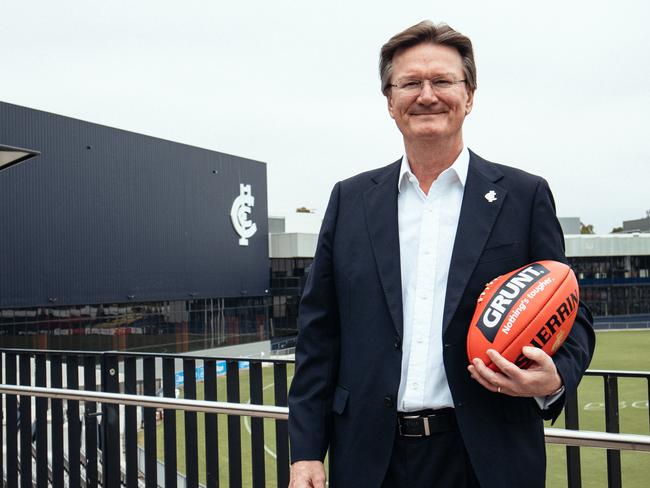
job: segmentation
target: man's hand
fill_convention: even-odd
[[[513,396],[532,397],[543,397],[555,393],[562,385],[562,380],[553,361],[549,355],[539,348],[529,346],[525,346],[522,351],[524,355],[534,362],[528,369],[522,369],[506,359],[494,350],[489,349],[487,353],[492,362],[499,368],[501,372],[496,372],[487,367],[481,359],[475,357],[468,369],[472,377],[488,390]]]
[[[292,464],[291,469],[289,488],[325,488],[325,471],[323,463],[320,461],[298,461]]]

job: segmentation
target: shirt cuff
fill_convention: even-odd
[[[545,410],[549,408],[551,404],[561,397],[565,390],[564,384],[562,385],[559,390],[552,394],[547,396],[541,397],[534,397],[534,398],[538,405],[541,410]]]

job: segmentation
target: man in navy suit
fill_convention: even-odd
[[[338,183],[333,190],[323,222],[315,257],[301,302],[295,373],[289,397],[289,427],[292,457],[291,488],[325,487],[324,457],[329,448],[330,486],[359,488],[482,487],[544,487],[545,451],[542,420],[558,417],[567,391],[575,390],[591,358],[595,342],[589,311],[581,304],[574,327],[561,349],[551,358],[539,348],[523,348],[533,365],[524,371],[491,350],[490,356],[501,372],[490,371],[481,360],[466,357],[466,336],[476,301],[486,282],[533,261],[548,259],[566,262],[562,233],[556,217],[552,195],[545,180],[516,169],[486,161],[466,148],[462,134],[463,120],[470,112],[477,83],[471,40],[447,26],[424,21],[394,36],[381,49],[380,75],[390,114],[404,137],[405,155],[394,163]]]

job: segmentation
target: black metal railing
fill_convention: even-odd
[[[605,431],[609,433],[620,433],[619,387],[618,378],[633,378],[646,381],[647,395],[646,406],[650,401],[650,372],[644,371],[587,370],[585,377],[602,377],[605,419]],[[581,463],[579,446],[567,446],[567,479],[569,488],[578,488],[582,487],[581,474]],[[607,449],[607,475],[609,488],[622,488],[621,450]],[[579,417],[579,406],[578,397],[580,389],[575,394],[568,396],[564,412],[566,429],[579,430],[580,426]],[[650,429],[650,408],[647,422]]]
[[[278,420],[288,420],[288,407],[281,407],[200,400],[183,399],[99,392],[0,384],[0,394],[33,396],[37,399],[79,400],[86,401],[93,400],[110,405],[139,406],[148,408],[181,410],[187,412],[197,412],[243,416],[248,416],[255,420],[270,418]],[[592,447],[597,447],[614,450],[650,451],[650,436],[642,435],[579,431],[554,428],[545,428],[546,443]],[[188,477],[180,476],[184,487],[188,485]],[[125,478],[122,474],[121,483],[126,484]],[[165,471],[164,463],[157,462]]]
[[[285,359],[255,359],[116,352],[101,353],[24,350],[0,350],[0,389],[4,399],[0,404],[0,414],[4,414],[5,433],[0,430],[0,474],[8,487],[88,487],[101,485],[106,487],[247,486],[287,486],[289,473],[288,433],[286,420],[287,390],[293,367],[292,361]],[[580,446],[607,447],[608,487],[621,487],[620,449],[650,450],[650,436],[619,435],[618,378],[645,379],[650,399],[650,372],[588,371],[588,376],[603,377],[606,433],[546,429],[547,443],[567,444],[567,483],[570,488],[581,487]],[[579,429],[578,397],[568,398],[565,414],[566,429]],[[145,461],[139,467],[139,448]],[[241,416],[250,416],[250,422],[242,423]],[[160,480],[158,465],[163,460]]]
[[[219,477],[227,479],[229,487],[248,486],[259,487],[268,486],[267,479],[280,486],[288,485],[289,465],[287,420],[275,420],[274,432],[266,435],[263,418],[254,418],[250,423],[250,440],[243,450],[240,416],[228,415],[225,431],[218,427],[217,414],[185,410],[178,420],[174,409],[142,408],[139,416],[137,406],[94,401],[88,394],[85,400],[68,398],[64,412],[63,399],[6,394],[4,404],[5,432],[6,466],[0,451],[0,473],[10,487],[56,487],[111,486],[146,487],[177,486],[179,463],[183,460],[186,486],[199,486],[199,458],[204,459],[202,486],[219,487]],[[268,405],[287,406],[288,369],[293,361],[282,359],[256,359],[113,352],[102,353],[25,350],[3,350],[0,359],[0,376],[3,384],[74,390],[174,398],[180,389],[184,399],[197,399],[197,382],[201,387],[200,399],[210,402],[220,400],[235,403],[263,404],[265,389],[274,388]],[[157,480],[158,449],[164,458],[164,480]],[[275,459],[265,456],[265,446],[274,438]],[[138,445],[144,449],[144,470],[138,468]],[[227,456],[227,464],[219,456],[220,448]],[[202,428],[199,432],[197,415],[201,415]],[[268,474],[266,464],[275,464]]]

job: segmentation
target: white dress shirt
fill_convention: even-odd
[[[398,411],[413,411],[431,408],[435,409],[454,406],[444,367],[442,351],[442,322],[448,275],[469,164],[469,151],[464,147],[454,163],[440,174],[430,187],[428,194],[423,192],[416,177],[411,171],[406,154],[402,159],[398,185],[398,215],[402,292],[404,319],[402,368],[397,407]]]
[[[403,308],[403,355],[397,409],[402,412],[453,407],[453,402],[444,367],[442,349],[443,345],[442,330],[443,314],[449,270],[469,164],[469,150],[464,146],[454,163],[439,175],[426,194],[420,188],[418,179],[411,171],[407,156],[403,155],[398,182],[398,218]],[[534,397],[540,408],[545,409],[562,395],[564,390],[563,386],[557,393],[546,397]]]

